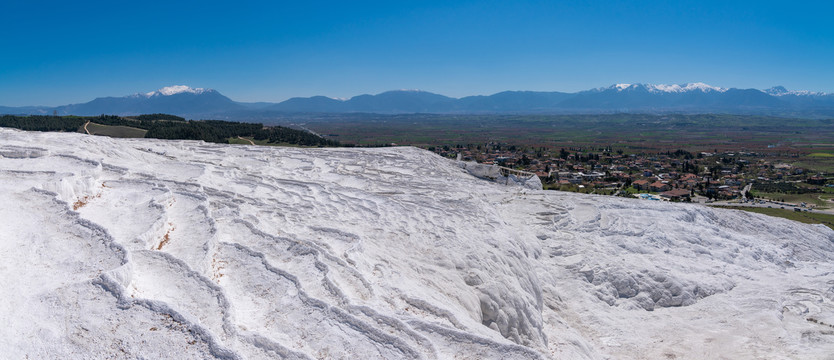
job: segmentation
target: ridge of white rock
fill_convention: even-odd
[[[0,129],[0,252],[0,287],[4,293],[0,308],[0,351],[10,358],[216,358],[224,359],[311,358],[475,359],[492,358],[827,358],[834,348],[834,230],[760,215],[688,204],[671,204],[509,187],[477,179],[451,161],[422,150],[407,147],[370,149],[308,149],[221,145],[190,141],[132,140],[59,133],[37,133]]]
[[[543,190],[543,185],[539,177],[532,173],[521,171],[515,171],[492,164],[483,164],[472,161],[463,161],[457,160],[456,163],[460,168],[464,169],[470,174],[476,177],[509,186],[520,186],[528,189],[537,190]]]

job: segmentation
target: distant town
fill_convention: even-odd
[[[427,149],[446,157],[455,158],[460,154],[461,160],[497,165],[531,172],[540,177],[545,189],[634,197],[654,200],[712,202],[729,201],[760,205],[771,204],[794,206],[806,209],[827,207],[834,192],[834,177],[826,173],[795,166],[781,160],[781,155],[755,152],[690,152],[681,150],[653,153],[625,153],[621,150],[614,151],[611,147],[591,148],[563,148],[556,150],[544,148],[528,148],[498,143],[433,147]],[[797,199],[806,201],[786,202]]]

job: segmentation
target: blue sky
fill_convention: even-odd
[[[760,88],[783,85],[789,89],[834,92],[834,2],[736,1],[330,1],[257,2],[209,1],[71,2],[8,0],[0,4],[3,21],[0,31],[0,105],[56,105],[89,101],[98,96],[120,96],[176,84],[213,88],[237,101],[281,101],[294,96],[323,95],[340,98],[395,89],[419,89],[456,97],[512,90],[575,91],[619,83],[673,83],[702,82],[721,87]]]

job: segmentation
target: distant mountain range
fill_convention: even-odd
[[[234,101],[212,89],[192,88],[180,85],[167,87],[151,92],[119,97],[102,97],[85,103],[51,107],[34,106],[20,107],[0,107],[0,113],[15,114],[97,115],[102,114],[131,115],[147,113],[167,113],[194,119],[261,119],[293,113],[367,113],[390,114],[426,113],[437,114],[483,114],[534,113],[551,114],[628,113],[716,113],[772,115],[810,117],[834,117],[834,94],[819,93],[804,91],[790,91],[780,86],[765,90],[714,87],[700,82],[678,85],[620,84],[573,93],[522,91],[506,91],[487,96],[473,96],[454,98],[423,91],[409,90],[388,91],[375,95],[360,95],[344,100],[321,96],[292,98],[279,103],[247,103]]]

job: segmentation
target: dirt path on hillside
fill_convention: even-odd
[[[256,145],[252,140],[238,136],[238,139],[244,140],[248,141],[251,145]]]
[[[91,121],[87,121],[84,125],[83,127],[85,131],[88,135],[92,135],[91,134],[87,128],[87,126],[90,122]]]

